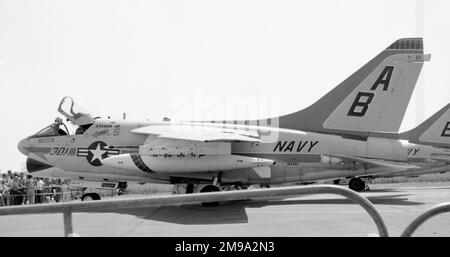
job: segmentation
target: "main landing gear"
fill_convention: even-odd
[[[217,179],[215,179],[212,184],[200,184],[194,183],[180,184],[176,184],[174,187],[173,194],[183,194],[202,193],[215,192],[235,190],[239,190],[246,189],[246,187],[238,184],[234,185],[221,185],[219,184]],[[202,202],[202,205],[206,207],[211,207],[218,206],[220,202],[216,201],[214,202]]]
[[[212,185],[207,185],[200,190],[201,193],[212,192],[217,192],[221,191],[218,186]],[[217,202],[202,202],[202,205],[205,207],[214,207],[219,205],[219,204],[218,200]]]
[[[358,192],[370,190],[369,189],[368,183],[370,182],[370,178],[368,177],[358,178],[360,177],[353,177],[351,178],[341,179],[337,179],[333,180],[333,184],[338,185],[344,185],[348,183],[349,188],[353,190]]]
[[[367,186],[365,181],[360,178],[354,177],[349,182],[349,188],[355,191],[360,192],[368,189],[368,186]]]

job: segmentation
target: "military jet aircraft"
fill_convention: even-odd
[[[378,174],[371,177],[387,177],[410,176],[416,176],[433,173],[444,173],[450,170],[450,104],[447,105],[414,129],[398,134],[383,135],[387,138],[396,138],[408,141],[408,163],[420,166],[420,169],[411,169],[404,171],[392,172],[384,174]]]
[[[48,176],[87,180],[124,182],[129,181],[186,185],[186,193],[215,191],[255,184],[265,185],[326,180],[353,176],[356,182],[363,181],[357,177],[421,168],[408,163],[408,142],[392,135],[397,133],[424,62],[431,56],[423,54],[423,42],[421,38],[405,38],[396,41],[348,78],[308,108],[288,115],[261,120],[228,121],[144,122],[95,118],[83,109],[69,97],[63,98],[57,110],[68,120],[79,128],[71,135],[62,120],[58,119],[52,124],[18,143],[19,150],[27,156],[27,170],[37,176]],[[362,183],[351,183],[350,187],[358,191]]]

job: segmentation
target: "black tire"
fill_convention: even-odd
[[[202,193],[209,192],[219,192],[220,190],[219,188],[213,185],[208,185],[204,187],[203,187],[200,192]],[[202,202],[202,205],[205,207],[214,207],[219,205],[219,202]]]
[[[101,198],[99,194],[95,193],[87,193],[89,194],[84,194],[81,199],[81,201],[97,200],[100,200]]]
[[[190,194],[194,193],[194,184],[190,183],[188,184],[187,185],[186,190],[186,194]]]
[[[352,178],[349,182],[349,188],[357,192],[363,191],[364,190],[366,186],[364,181],[362,179],[358,178]]]
[[[221,190],[216,186],[212,185],[208,185],[204,187],[203,187],[200,192],[217,192]]]
[[[101,198],[99,194],[95,193],[93,193],[94,199],[95,200],[101,200]]]

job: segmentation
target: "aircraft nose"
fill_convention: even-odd
[[[17,145],[19,151],[23,154],[27,156],[29,152],[27,149],[29,148],[29,141],[28,139],[24,139],[22,140],[18,143],[18,147]]]

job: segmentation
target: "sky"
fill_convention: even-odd
[[[259,103],[260,109],[269,105],[271,109],[258,111],[255,116],[287,114],[304,108],[313,103],[397,39],[405,37],[424,37],[425,52],[432,54],[431,61],[425,64],[401,127],[401,131],[413,128],[447,104],[450,98],[450,1],[446,0],[335,0],[301,1],[234,0],[224,1],[207,0],[119,1],[115,0],[43,1],[0,0],[0,112],[1,116],[0,139],[0,171],[19,170],[26,158],[16,148],[19,140],[36,132],[52,122],[58,115],[56,109],[62,97],[71,96],[82,103],[95,116],[122,119],[122,113],[127,113],[127,119],[160,121],[163,117],[179,117],[181,111],[198,109],[218,119],[229,118],[224,106],[234,100]],[[242,118],[242,113],[230,113],[235,118]]]

